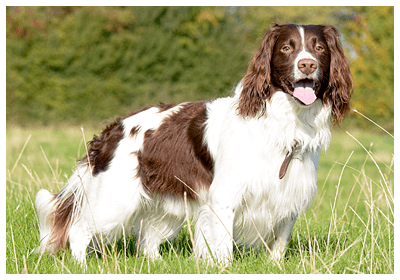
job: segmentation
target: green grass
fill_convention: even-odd
[[[76,159],[85,153],[85,144],[99,129],[85,129],[85,141],[80,127],[44,128],[31,128],[8,127],[6,133],[7,142],[6,161],[6,273],[225,273],[394,273],[394,168],[393,163],[394,139],[386,134],[377,135],[356,131],[334,130],[331,144],[328,152],[321,155],[318,176],[319,193],[308,211],[300,217],[294,228],[284,261],[278,264],[267,257],[264,252],[252,252],[244,254],[236,251],[233,261],[229,267],[209,266],[190,258],[192,245],[188,229],[186,225],[172,244],[164,244],[161,249],[163,261],[151,262],[137,251],[134,237],[126,237],[112,245],[103,248],[102,252],[88,254],[86,269],[75,263],[68,249],[55,256],[47,255],[30,255],[30,251],[39,245],[38,222],[34,205],[34,199],[38,189],[45,188],[56,193],[71,175]]]

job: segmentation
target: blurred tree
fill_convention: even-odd
[[[393,7],[355,7],[350,17],[344,18],[345,26],[343,32],[352,49],[353,53],[351,61],[351,68],[354,79],[354,92],[353,107],[376,121],[388,129],[394,130],[394,22],[394,11]],[[368,125],[367,123],[359,120],[358,125],[363,126]]]

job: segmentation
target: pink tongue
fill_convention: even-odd
[[[293,95],[295,97],[301,101],[306,105],[309,105],[313,103],[316,99],[316,97],[312,88],[306,87],[299,87],[295,88]]]

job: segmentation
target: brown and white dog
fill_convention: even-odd
[[[98,246],[99,240],[110,242],[133,231],[141,234],[140,247],[151,258],[159,258],[159,246],[163,241],[176,237],[187,213],[195,218],[195,249],[198,255],[208,259],[212,256],[221,263],[227,263],[232,257],[234,243],[240,246],[262,248],[266,243],[276,259],[282,257],[296,219],[310,204],[317,190],[316,180],[320,148],[327,149],[330,141],[330,119],[339,124],[348,110],[352,84],[349,65],[338,39],[339,34],[333,26],[307,25],[275,25],[266,32],[261,46],[252,60],[245,76],[235,89],[234,96],[207,101],[149,106],[124,118],[119,118],[91,141],[87,156],[79,160],[77,168],[59,194],[51,194],[45,190],[40,190],[35,198],[40,224],[40,245],[36,252],[55,252],[68,244],[75,258],[81,262],[85,262],[87,246]]]

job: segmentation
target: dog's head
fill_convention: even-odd
[[[257,117],[265,111],[265,101],[270,99],[276,91],[282,91],[292,96],[300,104],[306,106],[311,104],[317,99],[321,99],[324,105],[331,106],[335,123],[339,124],[349,109],[349,103],[352,90],[352,79],[348,61],[340,44],[338,31],[334,27],[327,25],[281,25],[275,24],[266,32],[261,46],[252,59],[247,73],[242,81],[243,88],[239,98],[238,113],[244,117]]]

